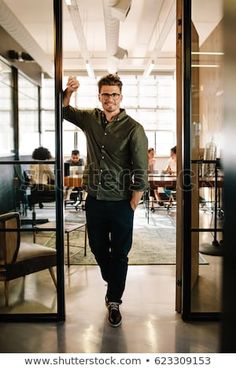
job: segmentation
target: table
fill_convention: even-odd
[[[151,188],[164,187],[175,187],[176,185],[176,180],[177,180],[176,176],[166,175],[149,175],[148,180]]]
[[[157,175],[149,175],[148,180],[151,188],[164,187],[174,187],[176,186],[177,178],[176,176],[166,175],[159,175],[155,174]],[[198,184],[199,182],[199,187],[207,187],[214,188],[215,186],[215,178],[214,176],[211,176],[207,177],[199,177]],[[224,180],[224,176],[218,176],[217,181],[217,186],[221,188],[223,187]]]
[[[149,224],[149,193],[150,189],[152,190],[156,190],[161,187],[167,188],[165,187],[167,187],[175,189],[176,187],[176,183],[177,179],[175,175],[165,174],[149,174],[148,179],[149,184],[149,188],[147,196],[145,196],[145,199],[147,199],[147,202],[146,200],[144,201],[146,212],[147,220]],[[169,205],[167,206],[167,210],[169,209],[172,204],[171,201],[169,201]]]
[[[68,176],[64,177],[64,186],[67,187],[72,187],[70,188],[77,187],[81,187],[82,185],[82,176],[80,175],[76,176]]]
[[[80,223],[75,223],[65,222],[64,225],[64,230],[67,237],[67,262],[68,268],[70,265],[70,246],[69,237],[70,233],[77,230],[81,230],[85,232],[84,241],[84,245],[82,246],[76,246],[79,248],[83,248],[84,250],[84,256],[86,256],[87,252],[87,227],[86,222]],[[55,222],[51,221],[46,223],[38,225],[37,224],[34,228],[33,237],[33,242],[36,243],[36,233],[40,231],[56,231],[56,226]],[[79,253],[77,252],[72,255]]]

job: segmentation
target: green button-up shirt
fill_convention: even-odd
[[[84,172],[83,183],[88,193],[99,200],[109,200],[114,201],[126,199],[130,199],[132,191],[142,191],[146,189],[148,185],[147,174],[147,168],[148,162],[147,158],[148,142],[142,125],[137,122],[126,114],[125,110],[121,109],[119,114],[110,122],[107,123],[105,115],[100,109],[86,110],[79,110],[70,106],[63,108],[64,118],[77,126],[83,130],[87,138],[87,163]]]

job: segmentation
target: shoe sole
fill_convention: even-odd
[[[119,323],[115,324],[111,323],[108,318],[108,322],[111,327],[115,328],[119,327],[122,323],[122,318],[121,321]]]

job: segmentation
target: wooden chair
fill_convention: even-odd
[[[7,214],[0,215],[0,281],[4,282],[5,305],[8,306],[9,300],[9,281],[30,274],[46,269],[49,269],[50,274],[56,287],[56,280],[53,268],[56,264],[56,250],[34,243],[21,242],[20,221],[19,213],[16,212],[6,213]]]

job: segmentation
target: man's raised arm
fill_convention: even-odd
[[[63,106],[66,107],[69,105],[71,96],[79,87],[79,81],[74,77],[69,77],[68,80],[67,84],[67,88],[64,90],[63,95]]]

